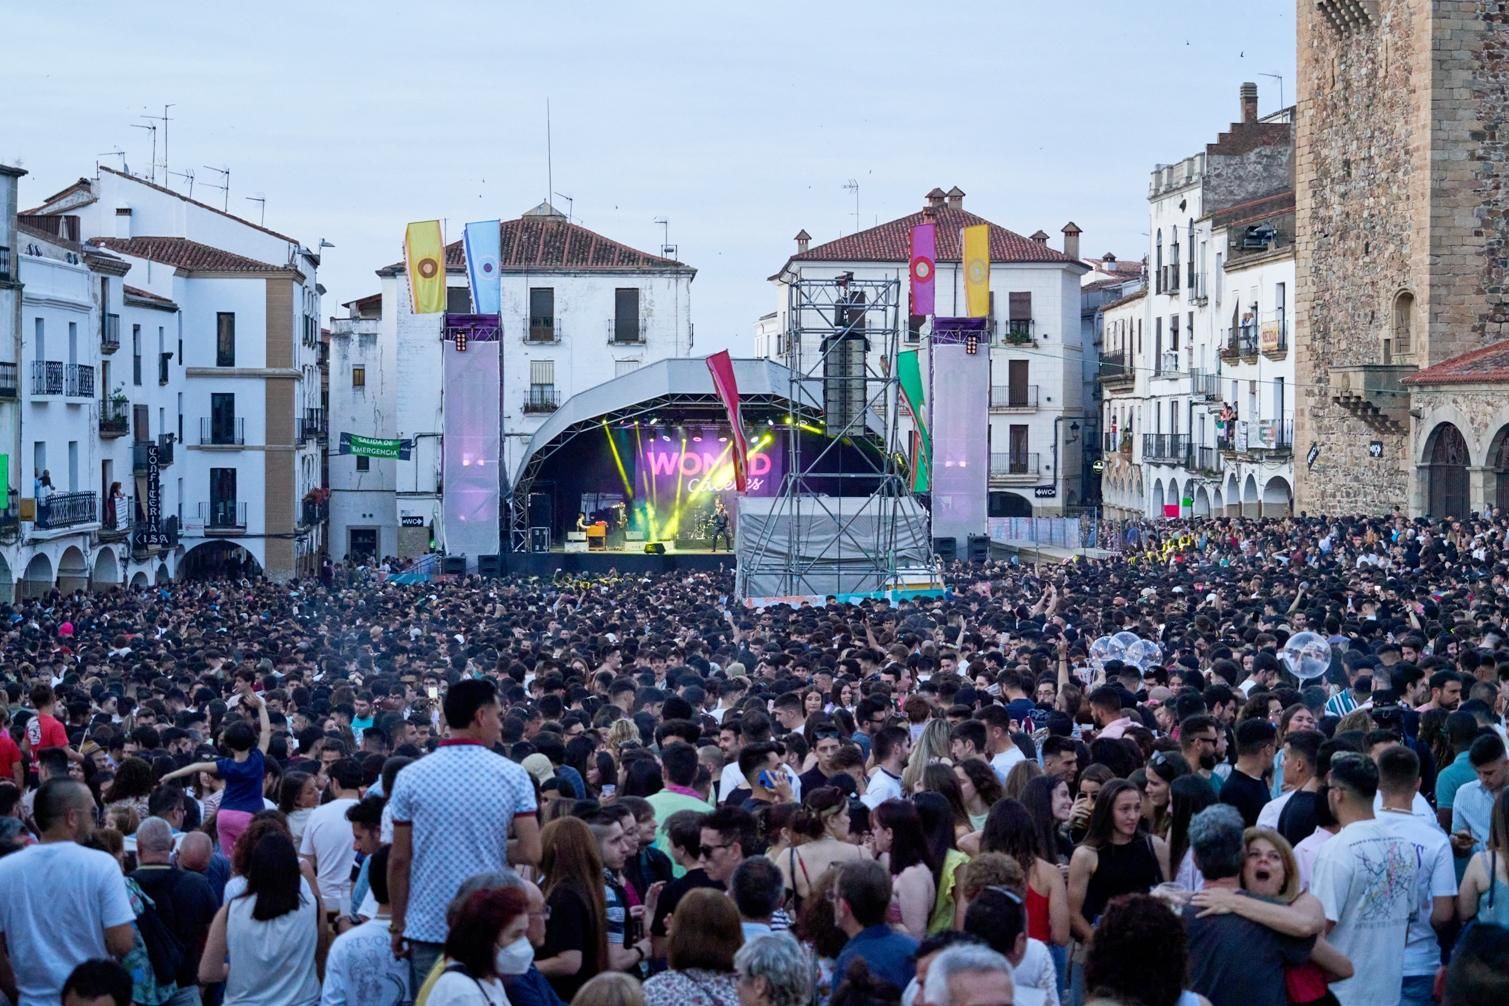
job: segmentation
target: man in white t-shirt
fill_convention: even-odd
[[[1354,977],[1329,986],[1342,1006],[1368,1006],[1398,1002],[1404,975],[1404,949],[1411,916],[1416,910],[1419,867],[1414,847],[1375,818],[1372,804],[1378,790],[1379,772],[1375,763],[1364,755],[1348,752],[1331,759],[1328,802],[1342,829],[1316,855],[1311,891],[1320,900],[1327,921],[1329,942],[1353,963]]]
[[[345,813],[358,802],[362,777],[361,768],[355,760],[343,759],[330,767],[328,790],[333,799],[313,810],[307,819],[300,843],[300,856],[314,867],[327,916],[336,916],[350,911],[352,907],[349,903],[352,885],[352,873],[355,862],[354,835]]]
[[[1419,864],[1415,907],[1409,922],[1405,947],[1402,989],[1399,1000],[1401,1006],[1427,1006],[1431,1005],[1434,979],[1442,960],[1436,929],[1452,923],[1458,886],[1454,868],[1454,859],[1449,840],[1434,819],[1423,819],[1412,810],[1413,799],[1418,796],[1419,758],[1412,750],[1402,745],[1392,745],[1374,754],[1379,773],[1379,794],[1383,803],[1376,820],[1390,833],[1410,845]]]
[[[373,854],[369,871],[374,914],[371,919],[338,936],[330,946],[320,1006],[402,1006],[413,1001],[410,991],[410,970],[408,961],[393,957],[388,929],[390,921],[387,870],[389,851],[385,846]]]
[[[986,724],[987,744],[991,755],[990,764],[1003,785],[1012,767],[1026,760],[1026,756],[1016,744],[1013,736],[1010,712],[1001,705],[990,705],[979,711],[976,717]]]
[[[903,798],[904,794],[901,786],[901,773],[912,747],[909,730],[903,726],[888,726],[879,731],[872,740],[873,756],[878,768],[869,778],[862,801],[872,811],[886,800]]]
[[[86,960],[107,957],[122,958],[135,947],[134,915],[121,869],[111,855],[79,845],[93,833],[96,809],[92,794],[83,784],[67,778],[50,779],[37,792],[33,814],[42,834],[40,843],[0,859],[0,963],[8,963],[17,988],[2,990],[24,1006],[59,1006],[59,991],[71,971]]]

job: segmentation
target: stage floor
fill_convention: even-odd
[[[656,573],[682,570],[715,571],[721,568],[732,570],[735,564],[733,553],[725,549],[715,552],[708,549],[674,549],[663,555],[644,554],[642,544],[636,544],[634,550],[607,550],[569,553],[557,546],[549,552],[504,553],[501,558],[506,571],[525,575],[550,576],[559,571],[570,573],[606,573],[612,570],[622,573]]]

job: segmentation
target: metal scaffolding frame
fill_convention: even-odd
[[[900,279],[860,279],[845,273],[828,279],[798,278],[789,284],[783,359],[790,373],[789,401],[822,402],[826,437],[816,448],[799,435],[787,438],[785,475],[769,518],[763,521],[749,549],[739,549],[735,595],[748,599],[752,581],[781,584],[776,594],[811,596],[885,590],[897,581],[897,511],[915,508],[902,467],[899,424],[900,383],[895,369],[903,318]],[[804,515],[838,529],[821,547],[802,540]],[[853,357],[854,339],[863,339],[862,367]],[[842,499],[866,501],[860,509],[842,506]],[[852,444],[868,449],[844,451],[839,447]],[[836,497],[819,489],[839,489]],[[833,404],[844,404],[835,417]]]

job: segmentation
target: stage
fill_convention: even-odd
[[[621,574],[630,573],[652,574],[679,571],[716,571],[721,568],[731,571],[735,566],[734,554],[726,549],[716,552],[706,549],[672,549],[663,555],[644,554],[642,543],[636,543],[634,548],[568,552],[558,545],[547,552],[524,552],[506,553],[501,558],[506,571],[522,575],[551,576],[558,571],[574,574],[604,574],[614,570]]]

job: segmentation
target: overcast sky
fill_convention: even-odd
[[[132,170],[146,173],[151,139],[130,124],[172,102],[167,166],[196,172],[195,198],[221,205],[206,164],[231,168],[230,212],[258,219],[250,194],[266,196],[266,225],[315,246],[324,236],[325,316],[378,287],[374,269],[400,258],[404,222],[442,216],[452,239],[466,220],[513,217],[547,197],[545,105],[551,103],[555,191],[573,197],[573,218],[616,241],[658,252],[663,216],[682,260],[700,270],[691,290],[698,350],[748,351],[754,319],[775,307],[767,277],[781,266],[804,226],[818,243],[856,229],[852,178],[859,183],[859,222],[866,226],[916,210],[932,186],[963,188],[967,208],[1023,234],[1079,223],[1086,253],[1139,257],[1145,249],[1147,180],[1151,166],[1196,153],[1237,115],[1239,83],[1258,81],[1263,114],[1280,107],[1277,82],[1262,73],[1282,74],[1285,101],[1294,97],[1294,0],[1103,2],[1099,0],[1017,0],[936,5],[878,0],[862,2],[484,4],[450,1],[224,5],[159,1],[129,6],[83,1],[6,5],[8,46],[0,120],[0,161],[24,166],[23,207],[93,171],[101,152],[123,147]]]

